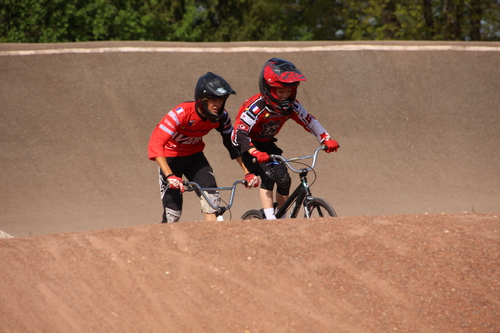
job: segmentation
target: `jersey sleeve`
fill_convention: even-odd
[[[306,111],[307,110],[297,100],[294,105],[294,108],[296,112],[292,115],[292,119],[300,125],[303,126],[305,130],[314,135],[320,144],[327,138],[329,138],[329,134],[327,132],[317,119],[312,115]]]
[[[233,134],[233,145],[238,146],[241,152],[245,152],[254,147],[250,137],[250,132],[252,128],[257,122],[258,114],[260,110],[255,104],[253,108],[250,108],[251,104],[248,99],[240,108],[238,116]]]
[[[234,147],[231,141],[231,136],[233,129],[232,123],[228,113],[225,110],[219,122],[220,126],[216,129],[221,134],[223,143],[230,155],[231,159],[235,159],[240,156],[239,150]]]
[[[148,159],[153,160],[160,156],[165,156],[164,148],[166,143],[170,140],[176,131],[177,126],[179,125],[180,121],[177,115],[174,111],[170,111],[154,129],[150,138],[148,146]]]

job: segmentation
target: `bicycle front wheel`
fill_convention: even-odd
[[[243,220],[256,219],[265,219],[265,215],[264,214],[261,210],[253,209],[248,211],[243,214],[241,219]]]
[[[326,217],[328,216],[333,217],[337,217],[337,215],[332,205],[325,200],[321,198],[314,198],[308,203],[308,207],[311,215],[310,217],[312,218],[319,217]],[[305,214],[304,215],[306,218]]]

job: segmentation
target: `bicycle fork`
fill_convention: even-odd
[[[303,193],[303,197],[299,204],[303,202],[303,205],[306,219],[311,217],[311,213],[309,209],[309,203],[313,198],[312,193],[311,193],[307,179],[307,172],[303,170],[300,175],[301,185],[302,183],[302,188],[304,189]]]

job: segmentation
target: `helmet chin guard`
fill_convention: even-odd
[[[274,110],[286,116],[291,114],[293,110],[293,106],[297,93],[297,88],[301,81],[306,81],[305,77],[299,69],[292,63],[286,60],[279,58],[272,58],[266,62],[262,70],[259,80],[259,85],[260,91],[263,96],[266,103]],[[292,91],[289,97],[285,100],[280,100],[276,94],[275,89],[277,88],[292,88]]]
[[[208,120],[213,123],[219,121],[224,111],[225,103],[228,97],[232,94],[236,94],[236,93],[225,79],[211,72],[208,72],[199,78],[195,88],[195,98],[197,109],[201,117]],[[212,113],[208,108],[206,101],[208,99],[222,99],[224,100],[217,114]]]

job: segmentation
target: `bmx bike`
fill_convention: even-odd
[[[300,183],[281,207],[275,213],[276,218],[281,218],[290,210],[289,218],[297,218],[300,208],[303,206],[304,218],[324,217],[328,216],[338,217],[332,205],[324,199],[313,196],[310,188],[315,181],[309,184],[307,177],[308,173],[312,171],[316,177],[314,169],[317,161],[318,152],[324,150],[328,147],[322,146],[315,150],[314,154],[310,155],[286,159],[279,155],[270,155],[271,163],[283,163],[292,171],[299,174]],[[266,219],[263,209],[250,209],[242,215],[241,219],[245,220],[250,219]],[[311,165],[301,162],[299,162],[305,159],[312,159]],[[291,163],[298,163],[305,167],[297,169]],[[275,211],[277,208],[277,203],[274,203]]]
[[[211,208],[215,210],[216,217],[221,217],[227,211],[229,211],[233,204],[236,188],[238,184],[247,185],[247,180],[236,180],[231,187],[218,187],[202,188],[198,183],[185,181],[183,183],[185,191],[189,192],[193,191],[204,198]],[[207,191],[231,191],[229,197],[229,203],[227,203],[221,198],[221,203],[227,204],[224,206],[220,205],[218,206],[213,203],[208,196]]]

